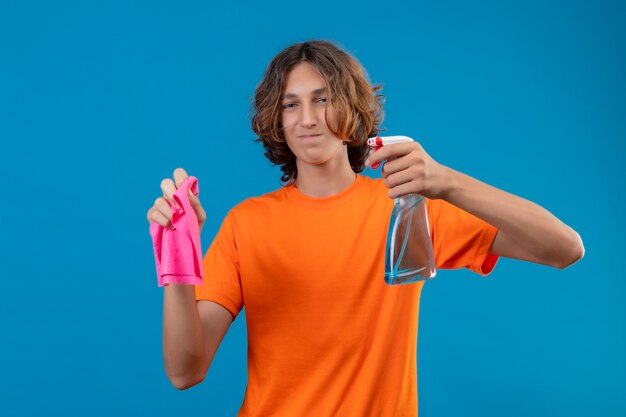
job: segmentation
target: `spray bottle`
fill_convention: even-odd
[[[385,281],[391,285],[409,283],[434,278],[436,274],[436,268],[432,244],[430,236],[427,209],[424,197],[417,194],[408,194],[395,199],[386,244],[385,269]],[[376,150],[391,144],[414,141],[409,137],[405,136],[371,137],[367,142],[368,146]],[[376,169],[381,163],[376,163],[371,169]]]

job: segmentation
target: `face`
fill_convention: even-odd
[[[328,114],[328,122],[333,126],[336,116],[329,99],[329,93],[324,79],[317,69],[310,63],[304,62],[295,66],[287,75],[282,102],[282,111],[281,116],[284,136],[289,147],[296,157],[298,164],[304,163],[314,165],[321,165],[335,159],[343,158],[347,159],[347,147],[343,145],[343,141],[335,136],[327,125],[326,114]]]

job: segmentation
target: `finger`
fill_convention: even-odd
[[[158,197],[154,204],[154,207],[165,216],[168,221],[171,221],[172,216],[172,212],[171,207],[167,201],[162,197]]]
[[[386,176],[384,180],[385,184],[388,188],[393,188],[399,185],[412,181],[416,179],[416,174],[413,170],[405,169]]]
[[[422,189],[421,181],[417,180],[413,180],[396,186],[392,188],[388,191],[388,196],[393,199],[412,193],[417,193],[417,194],[421,193]]]
[[[403,157],[395,158],[389,160],[385,163],[381,172],[384,177],[388,176],[394,173],[408,169],[412,166],[412,160],[404,155]]]
[[[199,186],[197,187],[198,195],[194,194],[190,186],[188,190],[189,201],[192,206],[192,207],[197,214],[198,214],[202,211],[203,213],[203,211],[199,198]]]
[[[173,181],[171,179],[167,178],[161,182],[161,187],[163,194],[164,198],[166,198],[171,205],[172,205],[176,204],[173,198],[174,193],[176,192],[176,188]]]
[[[416,142],[408,142],[404,143],[399,143],[388,145],[383,147],[378,150],[366,160],[366,166],[370,166],[380,162],[389,160],[397,158],[411,152],[416,146]]]
[[[171,229],[173,229],[173,226],[169,220],[161,213],[157,210],[152,208],[149,212],[149,218],[152,222],[156,222],[157,223],[163,227]]]
[[[197,207],[201,207],[200,201],[198,196],[196,196],[189,188],[188,192],[189,198],[190,203],[195,210]]]
[[[204,222],[206,218],[206,213],[202,206],[198,197],[194,195],[190,191],[190,196],[189,201],[192,207],[196,214],[197,218],[200,223],[204,223]]]
[[[180,186],[188,177],[187,173],[186,172],[183,168],[178,168],[176,169],[175,169],[173,174],[175,182],[176,188],[180,187]]]

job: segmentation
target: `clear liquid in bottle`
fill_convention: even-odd
[[[430,236],[426,202],[423,196],[415,194],[408,194],[394,200],[394,207],[391,217],[386,247],[385,270],[385,280],[389,285],[403,284],[435,278],[436,268],[432,244]]]

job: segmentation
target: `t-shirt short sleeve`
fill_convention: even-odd
[[[240,276],[239,260],[236,241],[236,226],[232,210],[225,218],[218,232],[203,259],[203,284],[195,287],[196,300],[209,300],[217,303],[227,308],[235,318],[243,307],[243,300]]]
[[[494,268],[499,258],[498,256],[490,253],[491,246],[496,236],[498,229],[479,218],[443,200],[427,200],[427,204],[436,265],[440,269],[458,269],[464,267],[483,276],[488,275]]]

